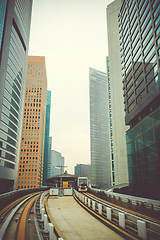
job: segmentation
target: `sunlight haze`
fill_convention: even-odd
[[[89,100],[89,66],[101,71],[106,72],[107,40],[106,6],[113,1],[111,0],[50,0],[34,0],[33,3],[29,50],[29,55],[45,56],[48,85],[47,89],[51,91],[51,109],[50,132],[50,136],[52,136],[52,149],[60,152],[65,159],[66,170],[70,173],[74,173],[74,166],[78,163],[90,163],[90,133]]]

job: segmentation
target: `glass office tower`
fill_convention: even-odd
[[[21,130],[23,106],[24,92],[27,60],[30,28],[32,4],[32,0],[27,0],[23,1],[17,0],[0,0],[0,86],[1,84],[0,91],[0,192],[6,192],[15,188],[16,188],[16,183],[18,167],[19,151]]]
[[[43,171],[43,184],[45,187],[46,183],[45,180],[50,177],[48,173],[49,156],[49,139],[50,123],[50,117],[51,101],[51,91],[47,90],[47,94],[46,109],[46,115],[45,132],[45,137],[44,150],[44,154]]]
[[[51,161],[50,170],[50,174],[49,178],[50,177],[57,175],[60,175],[62,173],[63,175],[64,171],[64,167],[57,167],[60,166],[64,166],[65,159],[61,154],[61,153],[54,150],[51,150]]]
[[[154,186],[160,183],[160,152],[159,148],[160,144],[160,2],[157,0],[140,0],[142,1],[132,0],[128,1],[124,0],[119,15],[119,26],[121,54],[122,70],[124,96],[125,110],[125,123],[130,126],[130,130],[128,130],[126,138],[127,140],[127,149],[129,172],[129,179],[130,183],[140,186]]]
[[[92,68],[89,69],[90,91],[90,134],[91,156],[91,185],[98,188],[111,186],[111,176],[110,155],[110,147],[109,132],[108,101],[107,78],[107,74]]]
[[[77,164],[74,168],[74,172],[76,176],[81,177],[88,177],[89,181],[90,179],[90,169],[91,165],[89,164]]]

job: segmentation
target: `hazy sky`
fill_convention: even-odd
[[[106,72],[106,57],[108,53],[107,46],[107,37],[106,6],[114,0],[33,0],[29,51],[29,55],[45,56],[47,73],[48,88],[51,92],[51,115],[50,136],[52,136],[52,149],[60,152],[64,157],[68,173],[74,173],[74,166],[78,163],[90,163],[90,127],[89,104],[89,66],[101,71]]]

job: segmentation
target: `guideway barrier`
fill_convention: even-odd
[[[110,202],[115,204],[137,212],[145,214],[154,218],[156,218],[160,220],[160,201],[156,200],[138,197],[124,194],[118,193],[113,192],[108,190],[107,191],[100,189],[91,188],[89,189],[89,193],[90,193],[97,196],[98,197],[106,200]]]
[[[114,223],[120,227],[120,229],[124,230],[128,232],[132,232],[133,236],[135,236],[131,239],[145,239],[145,240],[149,239],[148,234],[149,230],[152,234],[155,229],[155,231],[153,236],[157,237],[154,239],[160,239],[160,225],[156,223],[152,222],[150,222],[147,220],[125,211],[112,206],[106,203],[101,202],[97,200],[94,200],[74,190],[74,194],[88,209],[92,210],[97,214],[104,217],[108,222],[113,223]],[[100,220],[104,221],[101,219],[100,219]],[[157,235],[154,234],[159,234]]]
[[[54,226],[50,221],[49,223],[48,217],[45,210],[44,202],[44,198],[47,197],[48,193],[48,191],[45,191],[37,200],[35,206],[34,212],[36,213],[34,219],[35,224],[38,238],[40,240],[54,240]],[[58,238],[58,240],[63,240],[63,238]]]
[[[6,232],[9,225],[10,225],[11,221],[16,213],[22,206],[24,204],[29,200],[38,194],[39,193],[35,193],[33,194],[29,196],[28,196],[16,205],[16,206],[11,212],[4,222],[0,230],[0,240],[2,240]]]

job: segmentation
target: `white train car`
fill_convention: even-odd
[[[84,191],[82,192],[87,192],[88,190],[88,178],[86,177],[78,177],[77,182],[77,190],[80,192]]]

